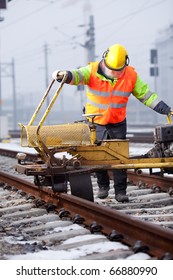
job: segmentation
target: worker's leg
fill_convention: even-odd
[[[127,202],[128,200],[128,198],[126,194],[127,184],[127,171],[125,170],[114,170],[113,173],[114,180],[115,198],[120,202]],[[122,122],[117,124],[108,124],[106,127],[109,135],[111,139],[126,139],[126,120]]]
[[[101,171],[98,171],[96,172],[97,182],[99,189],[98,193],[98,197],[103,199],[107,197],[108,196],[109,188],[109,179],[108,172],[105,170]],[[103,140],[107,139],[107,132],[105,128],[105,126],[98,125],[97,124],[96,129],[97,140]]]
[[[116,195],[120,193],[121,194],[126,194],[127,184],[127,171],[125,170],[114,170],[113,173],[114,181],[114,185],[115,193]]]
[[[109,192],[109,179],[108,172],[106,171],[97,171],[96,173],[97,179],[97,183],[99,188],[98,195],[97,193],[98,198],[103,199],[107,197]]]

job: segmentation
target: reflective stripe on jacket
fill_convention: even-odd
[[[126,107],[129,97],[131,93],[141,102],[148,107],[152,108],[153,110],[160,100],[158,96],[155,92],[151,92],[147,84],[140,79],[133,67],[127,65],[124,75],[120,79],[113,81],[98,73],[98,69],[99,61],[95,62],[91,62],[86,66],[82,67],[78,69],[71,70],[72,78],[70,84],[75,85],[83,84],[88,86],[87,92],[87,96],[86,113],[91,114],[102,113],[104,116],[95,117],[94,122],[100,124],[104,125],[110,123],[116,123],[120,122],[124,120],[126,116]]]
[[[102,116],[95,117],[94,122],[98,124],[104,125],[110,123],[118,123],[122,121],[126,118],[126,106],[130,95],[134,88],[136,82],[137,74],[132,66],[127,66],[124,75],[114,83],[106,79],[103,80],[97,72],[98,68],[98,62],[91,63],[92,68],[89,81],[87,85],[88,85],[87,93],[86,114],[94,114],[101,113]]]

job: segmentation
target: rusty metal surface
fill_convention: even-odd
[[[149,177],[147,173],[143,173],[139,175],[138,176],[135,172],[129,171],[128,172],[128,179],[134,183],[137,184],[144,182],[146,187],[155,187],[159,186],[161,190],[167,192],[169,188],[173,187],[173,177],[163,177],[156,175],[150,175]],[[112,175],[111,176],[112,178]]]
[[[79,213],[83,217],[85,217],[85,221],[88,225],[94,221],[97,221],[97,224],[101,226],[102,230],[105,234],[109,234],[114,229],[123,235],[125,243],[133,245],[136,240],[141,240],[142,242],[150,247],[150,253],[162,256],[165,250],[173,254],[173,232],[170,230],[166,230],[157,226],[137,219],[126,215],[115,210],[109,209],[92,203],[88,201],[84,201],[75,197],[72,198],[65,194],[60,194],[60,199],[58,207],[62,207],[74,213]]]
[[[30,182],[24,180],[8,173],[0,172],[0,180],[10,185],[14,186],[43,200],[52,203],[56,206],[58,211],[63,208],[69,211],[70,215],[79,214],[85,219],[84,223],[88,226],[95,221],[102,228],[102,232],[106,234],[111,234],[112,230],[116,230],[123,235],[123,242],[129,245],[133,246],[136,240],[141,240],[145,245],[149,246],[149,253],[160,258],[167,252],[173,255],[173,232],[170,230],[161,228],[161,227],[142,221],[119,212],[116,210],[109,209],[71,195],[61,193],[53,193],[51,188],[42,187],[42,188],[37,187]]]

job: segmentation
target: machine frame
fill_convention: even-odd
[[[38,159],[34,162],[27,162],[26,157],[22,152],[17,155],[18,162],[15,168],[17,172],[34,177],[34,183],[38,186],[51,186],[55,192],[67,192],[68,181],[70,185],[71,194],[91,201],[94,201],[91,178],[91,173],[100,170],[129,169],[133,169],[137,172],[142,169],[149,169],[150,173],[153,173],[153,169],[160,169],[160,175],[167,173],[171,173],[173,169],[173,157],[169,156],[167,157],[149,153],[145,155],[134,157],[129,157],[129,140],[123,140],[119,139],[111,140],[105,140],[101,141],[96,139],[96,128],[94,123],[94,119],[98,114],[86,115],[82,115],[92,121],[86,123],[80,122],[68,125],[69,124],[55,126],[50,134],[50,126],[43,126],[44,122],[60,92],[65,82],[65,77],[60,84],[38,125],[32,126],[55,81],[54,79],[48,87],[41,101],[27,125],[19,124],[22,130],[21,135],[21,145],[26,144],[23,146],[33,147],[36,151],[38,155]],[[172,129],[171,118],[169,115],[166,133],[170,134],[169,129]],[[59,157],[62,152],[70,155],[70,158],[65,156]],[[85,135],[85,141],[82,139]],[[69,132],[67,137],[67,130]],[[59,134],[60,129],[61,133]]]

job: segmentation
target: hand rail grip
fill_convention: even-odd
[[[53,79],[46,90],[46,91],[38,106],[35,111],[28,124],[28,125],[32,125],[37,116],[37,115],[46,99],[47,96],[50,91],[50,90],[53,85],[55,81],[54,79]]]
[[[45,120],[54,104],[64,84],[66,80],[66,76],[65,74],[58,89],[55,93],[52,99],[45,112],[38,125],[37,130],[37,142],[40,148],[43,146],[42,143],[41,138],[39,132]]]

